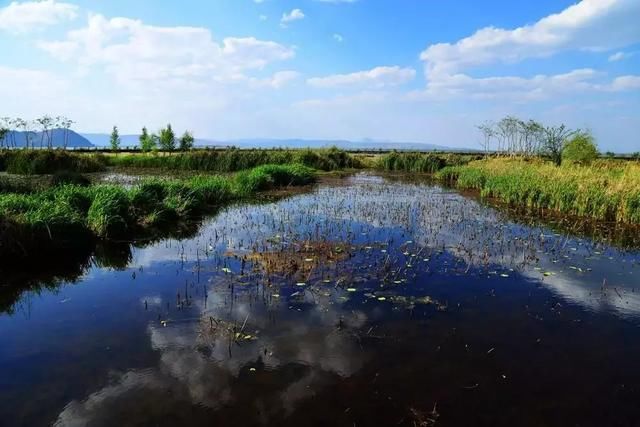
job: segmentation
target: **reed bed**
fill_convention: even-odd
[[[530,160],[520,159],[487,159],[472,162],[467,165],[447,167],[437,173],[436,178],[460,188],[479,190],[482,197],[494,197],[514,206],[520,206],[532,209],[548,209],[564,214],[588,217],[599,220],[614,222],[636,224],[640,223],[640,164],[634,162],[596,161],[590,166],[566,165],[557,167],[550,163],[539,159]]]
[[[146,180],[130,189],[115,185],[82,186],[71,184],[62,185],[33,193],[0,193],[0,256],[5,261],[18,257],[25,257],[35,253],[53,251],[81,245],[81,243],[98,239],[126,239],[140,235],[147,235],[182,220],[188,220],[216,206],[253,195],[257,192],[279,187],[303,185],[315,182],[315,172],[304,165],[264,165],[233,176],[197,176],[186,180],[160,179]]]
[[[53,174],[62,171],[71,171],[81,173],[97,172],[104,171],[106,166],[106,157],[98,154],[80,154],[72,153],[62,150],[12,150],[0,152],[0,171],[6,171],[10,173],[24,175]]]
[[[407,172],[418,173],[427,173],[432,174],[448,166],[461,165],[465,164],[474,159],[481,158],[481,156],[474,156],[449,153],[442,154],[434,153],[404,152],[392,152],[379,157],[374,165],[375,168],[387,171]]]
[[[318,170],[329,171],[350,168],[357,168],[361,166],[357,158],[342,150],[335,148],[316,150],[305,149],[301,150],[272,150],[256,149],[244,150],[231,148],[224,150],[209,150],[180,153],[149,153],[123,154],[115,156],[107,156],[109,166],[128,168],[157,168],[173,170],[220,172],[232,172],[249,169],[266,164],[301,164]]]

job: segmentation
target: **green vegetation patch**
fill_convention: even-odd
[[[494,197],[514,206],[519,206],[534,209],[547,209],[566,214],[588,217],[600,220],[624,223],[640,223],[640,165],[633,162],[621,162],[600,160],[592,162],[590,166],[582,166],[575,163],[570,163],[557,167],[547,161],[501,158],[475,161],[463,166],[447,167],[437,173],[435,177],[459,188],[479,190],[483,197]]]
[[[62,184],[40,191],[29,193],[0,193],[0,223],[3,233],[0,242],[0,255],[6,260],[12,257],[24,257],[33,253],[60,250],[75,246],[81,241],[96,239],[124,239],[148,234],[173,222],[198,216],[209,208],[252,195],[259,191],[285,186],[298,186],[315,182],[315,172],[306,166],[297,165],[265,165],[229,177],[213,176],[198,176],[186,180],[162,179],[147,180],[129,189],[114,185],[85,186],[72,184]]]

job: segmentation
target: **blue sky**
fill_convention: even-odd
[[[143,125],[155,130],[170,121],[177,129],[192,129],[201,138],[226,139],[259,137],[278,138],[370,139],[423,142],[460,147],[478,147],[479,138],[474,125],[509,114],[593,130],[602,150],[640,152],[640,0],[525,1],[475,1],[395,0],[151,0],[82,0],[0,1],[0,96],[4,101],[0,116],[35,117],[42,114],[66,115],[76,120],[75,130],[86,132],[107,132],[115,124],[125,133],[137,133]]]

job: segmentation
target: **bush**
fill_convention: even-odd
[[[573,136],[566,144],[562,152],[562,161],[565,162],[587,165],[591,164],[595,160],[599,157],[599,154],[593,137],[590,133],[580,132]]]

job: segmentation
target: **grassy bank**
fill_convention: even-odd
[[[401,152],[392,152],[383,155],[375,160],[374,167],[380,170],[398,172],[427,173],[432,174],[448,166],[463,165],[482,156],[477,156],[463,155],[452,153],[445,153],[441,154],[437,153]]]
[[[98,154],[76,154],[61,150],[8,150],[0,152],[0,171],[5,171],[13,174],[30,175],[53,174],[62,171],[72,171],[80,173],[100,172],[105,170],[106,166],[106,157]]]
[[[0,193],[0,257],[5,265],[15,259],[25,259],[34,255],[59,252],[68,248],[80,248],[91,245],[97,239],[128,239],[138,236],[156,234],[165,227],[200,215],[213,207],[251,196],[257,192],[288,185],[305,185],[313,182],[315,178],[314,170],[302,165],[264,165],[229,177],[211,176],[199,176],[184,180],[148,180],[128,189],[114,185],[97,185],[91,186],[63,185],[32,193]]]
[[[244,170],[267,164],[301,164],[318,170],[329,171],[362,167],[359,159],[342,150],[335,148],[313,150],[309,149],[296,150],[278,149],[271,150],[257,149],[237,149],[231,148],[223,150],[206,150],[166,153],[140,153],[102,154],[74,153],[62,150],[8,150],[0,151],[0,171],[6,171],[13,174],[28,175],[53,174],[62,171],[84,173],[104,171],[108,167],[161,169],[178,171],[233,172]]]
[[[483,197],[494,197],[514,206],[519,206],[535,209],[547,209],[570,215],[582,216],[600,220],[634,224],[640,224],[640,165],[632,162],[596,161],[590,166],[565,165],[558,167],[539,159],[527,161],[520,159],[487,159],[472,162],[467,165],[446,167],[436,174],[437,178],[459,188],[479,190]]]
[[[248,169],[265,164],[301,164],[319,170],[328,171],[360,167],[359,161],[347,152],[334,148],[315,150],[306,149],[302,150],[267,150],[257,149],[245,150],[231,148],[224,150],[209,150],[180,153],[149,153],[123,154],[107,156],[107,161],[109,166],[128,168],[154,168],[185,171],[232,172]]]

